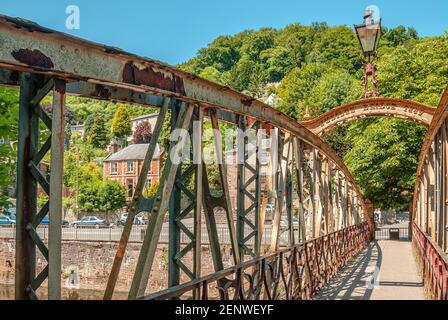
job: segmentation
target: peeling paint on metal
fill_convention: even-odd
[[[146,67],[140,68],[131,61],[126,63],[123,70],[123,82],[138,85],[145,85],[151,87],[155,87],[160,89],[177,93],[185,95],[185,90],[184,86],[183,79],[171,73],[169,74],[154,70],[152,67]]]
[[[11,52],[11,55],[18,61],[27,65],[36,67],[40,67],[48,69],[52,69],[54,66],[52,60],[40,51],[36,49],[32,50],[28,49],[19,49],[19,50]]]
[[[95,94],[99,97],[103,98],[104,99],[108,99],[110,98],[112,93],[106,88],[103,85],[97,84],[95,86]]]
[[[6,20],[10,23],[14,25],[15,28],[20,29],[25,29],[31,32],[54,33],[51,29],[45,28],[34,22],[25,19],[19,18],[15,18],[7,17],[5,16]]]

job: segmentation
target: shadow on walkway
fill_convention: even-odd
[[[331,280],[327,286],[315,294],[315,300],[395,300],[399,299],[414,300],[424,300],[425,298],[422,280],[418,273],[412,251],[412,247],[410,241],[392,241],[374,241],[351,261]]]
[[[382,258],[382,250],[376,241],[370,243],[368,247],[359,254],[340,271],[329,283],[325,288],[316,293],[315,298],[317,300],[369,300],[373,291],[375,276],[381,268]]]

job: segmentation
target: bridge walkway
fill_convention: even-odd
[[[401,241],[382,240],[371,242],[369,246],[365,249],[335,277],[331,280],[329,284],[315,295],[315,300],[424,300],[425,296],[423,284],[422,280],[418,272],[417,265],[413,255],[411,242],[407,241]]]

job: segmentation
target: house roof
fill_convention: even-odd
[[[132,144],[121,150],[106,157],[104,161],[110,161],[131,160],[144,160],[149,144]],[[154,152],[153,159],[159,159],[161,155],[162,155],[164,151],[163,147],[157,144]]]
[[[132,119],[131,118],[131,122],[133,122],[139,120],[152,118],[157,117],[159,113],[157,112],[155,113],[149,114],[136,117]]]

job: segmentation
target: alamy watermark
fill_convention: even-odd
[[[66,29],[71,30],[79,30],[80,28],[80,10],[78,6],[76,5],[70,5],[66,7],[65,13],[68,15],[65,22]]]

